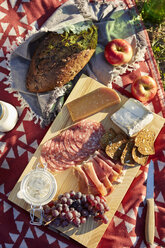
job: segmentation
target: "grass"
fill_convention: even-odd
[[[150,39],[150,41],[152,48],[157,64],[161,77],[164,89],[165,91],[165,44],[165,19],[163,22],[159,23],[153,23],[152,20],[148,20],[144,18],[143,6],[145,5],[144,0],[136,0],[136,4],[140,14],[142,18],[147,31]],[[156,4],[159,4],[159,0],[158,3]]]

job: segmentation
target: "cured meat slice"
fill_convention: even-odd
[[[119,176],[119,173],[118,173],[110,166],[103,160],[97,156],[95,156],[93,160],[97,162],[102,170],[103,170],[108,177],[111,182],[111,183],[117,180]]]
[[[91,154],[100,147],[100,142],[99,142],[101,137],[105,131],[101,123],[93,122],[85,120],[84,121],[83,120],[79,126],[78,124],[78,126],[74,133],[74,138],[76,146],[83,151],[85,151]]]
[[[60,149],[60,145],[61,139],[57,140],[59,141],[52,142],[54,143],[54,148],[52,148],[51,153],[47,154],[50,155],[50,159],[54,161],[55,161],[55,160],[59,162],[59,164],[61,163],[65,168],[65,164],[66,164],[68,168],[69,165],[74,166],[75,164],[75,162],[67,158],[66,159],[66,155],[65,151],[61,151]],[[52,145],[53,147],[53,144]]]
[[[51,139],[49,140],[45,143],[44,144],[42,147],[41,154],[43,154],[43,155],[48,153],[48,152],[50,149],[52,140]]]
[[[90,136],[93,131],[93,125],[90,126],[89,123],[89,121],[83,121],[77,124],[77,128],[74,130],[73,137],[76,145],[79,149],[83,149],[83,145],[87,142]]]
[[[72,129],[68,129],[67,131],[66,129],[64,141],[64,145],[71,159],[75,161],[76,163],[80,163],[84,160],[88,158],[89,154],[82,151],[76,146],[73,136],[73,131]]]
[[[74,166],[66,163],[66,162],[61,161],[57,159],[52,155],[50,156],[46,156],[45,161],[46,159],[47,164],[47,168],[54,172],[61,171],[65,170],[71,167],[72,166]]]
[[[52,138],[52,145],[51,154],[55,154],[56,157],[60,156],[60,135],[56,136],[53,140]]]
[[[58,147],[54,148],[60,144],[56,141],[58,141],[58,139],[52,139],[51,142],[51,144],[47,153],[41,152],[40,160],[43,165],[47,164],[47,168],[53,172],[60,171],[64,170],[74,165],[74,162],[72,161],[63,161],[59,159],[60,155],[59,150],[56,148]],[[56,149],[56,154],[55,152]]]
[[[50,139],[52,140],[49,140],[44,144],[42,148],[41,153],[40,160],[42,165],[43,164],[45,166],[47,166],[50,170],[50,167],[53,171],[54,165],[52,166],[49,164],[48,166],[48,160],[50,159],[46,158],[49,156],[49,153],[52,149],[52,141],[54,140]]]
[[[82,168],[81,166],[78,166],[74,167],[76,177],[78,178],[79,189],[82,193],[87,194],[92,194],[96,195],[100,194],[98,190],[91,180]]]
[[[93,131],[90,136],[87,142],[84,144],[83,149],[90,151],[92,153],[100,148],[100,139],[105,132],[105,131],[102,125],[101,124],[100,122],[98,126],[98,123],[94,123],[93,126]]]
[[[94,169],[97,175],[97,176],[102,183],[103,183],[107,190],[107,194],[110,194],[113,190],[113,186],[111,182],[108,177],[110,175],[106,174],[106,171],[104,171],[96,160],[92,159],[91,161],[93,164]]]
[[[53,172],[57,171],[56,170],[56,166],[51,160],[50,155],[46,154],[48,155],[42,156],[40,156],[40,160],[41,164],[45,165],[43,166],[47,165],[47,168]],[[59,171],[64,169],[63,168],[62,166],[58,166],[58,169]]]
[[[102,124],[95,122],[84,120],[76,124],[65,130],[55,137],[45,143],[41,151],[41,161],[48,164],[48,168],[53,171],[64,170],[69,167],[74,166],[81,163],[85,160],[98,149],[100,145],[99,142],[101,136],[103,135],[104,131]]]
[[[77,154],[79,151],[78,147],[76,147],[74,142],[73,135],[73,130],[71,129],[67,129],[65,132],[64,144],[66,148],[66,149],[70,155],[70,156],[74,157],[78,155]]]
[[[123,166],[119,165],[121,164],[115,163],[111,160],[110,161],[110,157],[109,159],[108,156],[104,153],[106,152],[99,150],[101,151],[96,151],[95,154],[96,154],[110,166],[114,169],[117,173],[122,174],[123,168]]]
[[[82,169],[85,171],[88,176],[92,181],[93,183],[96,187],[100,194],[100,195],[105,196],[107,195],[107,191],[104,185],[99,179],[94,169],[93,164],[92,162],[87,162],[82,165]]]
[[[66,134],[66,131],[64,131],[60,134],[59,147],[60,150],[59,157],[58,156],[59,160],[66,162],[70,164],[74,164],[72,165],[76,164],[74,163],[75,159],[70,154],[67,150],[64,142]]]

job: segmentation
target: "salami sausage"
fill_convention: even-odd
[[[65,130],[55,137],[45,143],[42,148],[41,155],[41,161],[45,163],[46,162],[49,169],[55,171],[64,170],[72,166],[75,166],[82,163],[83,161],[88,159],[88,157],[96,151],[100,146],[99,141],[104,132],[104,128],[100,123],[94,122],[88,120],[84,120],[77,123]]]

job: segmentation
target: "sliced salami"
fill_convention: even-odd
[[[71,157],[75,157],[77,153],[78,150],[77,146],[75,151],[74,146],[75,145],[73,141],[73,130],[71,129],[67,129],[65,132],[64,144],[66,149],[70,155]]]
[[[89,156],[89,154],[81,151],[75,144],[75,142],[73,138],[73,130],[71,129],[67,129],[69,130],[66,130],[65,134],[64,145],[66,149],[67,150],[70,157],[73,161],[75,161],[76,164],[80,163]]]
[[[75,165],[80,164],[85,160],[100,147],[99,145],[99,141],[104,132],[104,128],[100,123],[84,120],[80,122],[65,130],[54,138],[46,142],[43,147],[41,153],[41,161],[45,163],[46,162],[49,169],[54,171],[58,171],[64,170],[70,167]]]
[[[104,128],[103,127],[100,123],[87,121],[83,121],[75,131],[74,134],[74,139],[76,144],[79,148],[80,149],[90,154],[91,154],[100,147],[99,141],[104,132]]]
[[[83,149],[89,151],[91,153],[92,153],[100,148],[100,139],[104,133],[104,128],[103,130],[102,125],[99,125],[97,129],[95,128],[88,139],[88,140],[85,144],[84,142]]]
[[[54,148],[51,153],[51,154],[49,153],[54,161],[54,159],[60,162],[65,165],[65,164],[74,166],[75,165],[74,161],[70,160],[66,154],[68,153],[62,149],[64,149],[61,145],[61,144],[63,141],[62,137],[60,136],[62,135],[60,135],[58,140],[54,141]]]
[[[74,159],[71,159],[71,157],[69,153],[66,149],[64,141],[65,140],[66,132],[67,131],[63,131],[60,135],[59,147],[60,151],[60,157],[63,157],[61,158],[67,161],[71,161]]]
[[[50,147],[52,140],[48,140],[47,143],[46,141],[42,147],[41,154],[43,154],[43,155],[48,153],[50,149],[51,145]]]

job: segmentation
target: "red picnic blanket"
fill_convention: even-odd
[[[28,106],[22,106],[21,101],[14,92],[7,91],[8,85],[9,68],[8,65],[8,57],[13,43],[18,38],[24,38],[33,26],[39,27],[51,16],[54,11],[66,1],[62,0],[47,1],[47,0],[13,0],[8,1],[0,1],[0,96],[0,100],[8,102],[14,105],[17,109],[19,113],[19,119],[17,124],[13,130],[7,133],[0,133],[0,247],[19,247],[23,248],[40,247],[75,248],[82,247],[73,240],[69,240],[59,234],[52,231],[44,227],[33,226],[29,224],[29,216],[24,210],[13,204],[8,200],[8,196],[13,188],[48,129],[48,127],[43,129],[35,119],[29,119],[29,110]],[[97,248],[148,247],[145,242],[144,229],[146,210],[146,182],[148,167],[141,167],[139,173],[131,185],[107,229],[99,243]],[[165,134],[165,126],[161,131],[155,143],[156,154],[153,156],[155,168],[155,188],[154,192],[156,223],[154,245],[151,247],[165,247],[165,187],[164,183],[165,179],[165,152],[164,148]],[[122,80],[119,85],[114,84],[114,88],[118,89],[124,95],[131,97],[130,89],[130,85],[135,77],[141,74],[141,72],[148,74],[154,78],[158,84],[158,92],[153,101],[149,103],[151,110],[165,118],[165,108],[164,93],[160,77],[151,48],[147,33],[144,29],[145,38],[148,44],[148,48],[145,54],[145,61],[139,62],[140,67],[135,70],[127,72],[121,76]],[[129,9],[136,5],[130,0],[123,1]]]

